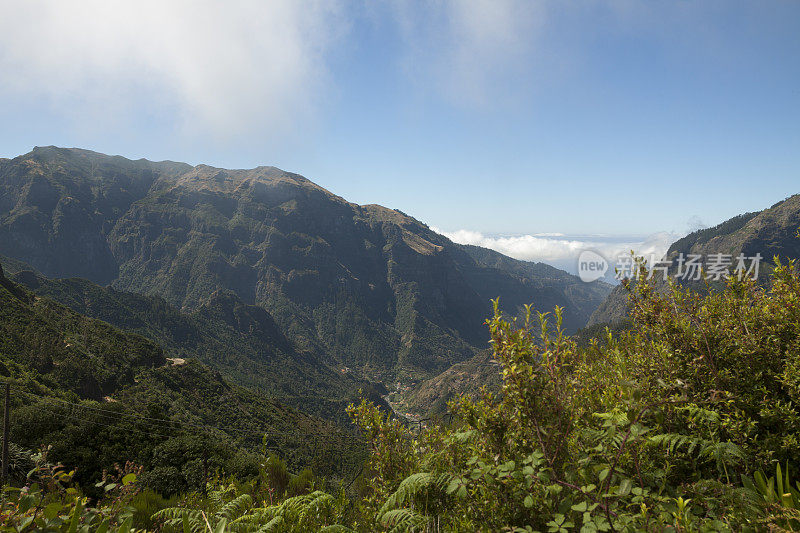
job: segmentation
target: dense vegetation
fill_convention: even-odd
[[[258,471],[258,451],[262,445],[280,453],[294,469],[312,465],[318,472],[335,478],[351,474],[364,452],[353,436],[331,423],[299,412],[265,396],[229,382],[220,373],[193,359],[167,361],[161,347],[144,338],[72,311],[45,297],[39,297],[6,278],[0,267],[0,372],[3,382],[12,382],[12,412],[11,437],[14,444],[32,451],[47,446],[49,459],[77,469],[73,480],[94,496],[98,496],[92,487],[114,463],[129,460],[146,469],[139,482],[167,496],[199,487],[205,473],[210,476],[217,468],[245,477]],[[22,483],[28,469],[23,468],[15,474]]]
[[[46,147],[0,164],[0,252],[12,255],[13,277],[0,273],[0,376],[12,385],[11,486],[0,504],[1,527],[15,531],[259,531],[635,531],[797,530],[800,526],[800,412],[800,282],[794,263],[773,262],[759,284],[734,279],[714,292],[698,286],[643,282],[619,288],[598,312],[630,317],[610,330],[597,323],[572,337],[609,289],[601,283],[585,284],[553,267],[513,260],[490,250],[455,244],[399,211],[351,204],[303,178],[271,167],[229,170],[167,162],[132,161],[81,150]],[[799,257],[800,195],[759,213],[745,215],[681,239],[670,254],[718,252]],[[433,415],[411,423],[387,413],[374,380],[398,385],[397,408]],[[491,352],[480,324],[499,293],[490,327]],[[44,275],[90,278],[47,279]]]
[[[190,313],[181,312],[159,297],[139,295],[99,286],[84,279],[49,279],[24,268],[9,278],[35,293],[64,305],[77,313],[101,320],[123,330],[141,335],[162,347],[166,356],[172,358],[195,358],[221,372],[233,382],[311,414],[341,422],[346,418],[344,407],[362,391],[375,401],[380,402],[381,389],[375,389],[375,385],[332,367],[314,351],[302,351],[283,335],[270,314],[260,307],[245,304],[234,293],[219,291],[211,294],[198,310]]]
[[[794,263],[777,263],[767,285],[731,279],[724,290],[705,296],[675,285],[666,293],[643,281],[631,289],[631,329],[594,340],[584,347],[563,332],[560,308],[552,314],[529,312],[523,321],[506,317],[496,302],[495,315],[488,323],[502,382],[500,392],[452,401],[453,420],[449,423],[409,426],[364,401],[348,410],[370,448],[363,472],[353,483],[329,484],[307,472],[289,475],[279,457],[263,452],[253,475],[234,478],[221,471],[206,493],[191,491],[169,501],[140,486],[145,473],[130,464],[98,483],[107,496],[89,501],[70,482],[70,475],[39,457],[23,491],[11,490],[5,509],[8,525],[75,530],[148,528],[166,531],[573,531],[718,531],[797,530],[800,526],[800,486],[797,482],[800,450],[800,278]]]

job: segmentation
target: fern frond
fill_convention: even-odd
[[[208,500],[214,504],[214,507],[220,507],[224,505],[228,500],[236,494],[236,490],[233,485],[230,485],[211,491],[208,496]]]
[[[381,515],[381,522],[384,527],[388,527],[390,532],[407,532],[423,526],[427,524],[428,518],[417,513],[409,509],[393,509]]]
[[[400,507],[411,497],[419,493],[430,485],[433,479],[433,474],[422,472],[410,475],[401,482],[397,489],[386,501],[377,515],[382,516],[390,510]]]
[[[282,514],[289,513],[300,514],[303,510],[306,507],[318,496],[321,491],[315,491],[314,493],[299,495],[286,499],[279,507],[279,513]]]
[[[701,457],[706,457],[713,458],[719,462],[731,462],[734,460],[746,461],[746,456],[739,446],[731,442],[725,441],[727,442],[710,443],[703,447],[700,454]]]
[[[384,516],[394,516],[389,514],[393,510],[403,507],[406,502],[411,502],[414,498],[431,489],[434,489],[440,493],[441,500],[446,497],[445,488],[454,478],[450,475],[445,473],[438,475],[423,472],[410,475],[401,482],[398,488],[386,501],[379,511],[378,515],[382,521]]]
[[[689,405],[677,407],[677,411],[683,411],[688,413],[690,420],[696,423],[700,421],[706,422],[712,425],[717,425],[721,420],[721,415],[716,411],[698,406],[690,403]]]
[[[300,513],[299,518],[301,523],[307,518],[315,515],[318,516],[327,510],[331,508],[335,500],[331,495],[321,491],[316,491],[308,496],[311,497]]]
[[[666,448],[669,453],[674,454],[682,447],[687,446],[687,453],[691,454],[698,445],[703,442],[702,440],[686,435],[671,433],[660,434],[649,437],[649,441],[654,444]]]
[[[285,521],[281,515],[274,517],[267,523],[257,530],[256,529],[256,533],[265,533],[269,532],[278,531],[277,527],[284,525]]]
[[[236,524],[240,523],[245,524],[249,524],[259,520],[263,521],[265,519],[274,517],[279,506],[276,505],[265,508],[253,508],[248,511],[248,513],[232,520],[230,524]]]
[[[231,520],[239,517],[247,511],[251,507],[253,502],[252,497],[248,494],[242,494],[224,505],[222,507],[215,515],[218,518],[225,518]]]
[[[153,514],[151,518],[158,519],[163,519],[167,525],[176,528],[181,528],[185,529],[184,524],[188,524],[189,529],[193,533],[198,533],[206,531],[206,527],[200,511],[196,510],[177,507],[163,509]]]

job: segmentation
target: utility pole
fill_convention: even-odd
[[[202,493],[204,497],[207,496],[208,469],[208,463],[207,461],[208,457],[207,450],[207,446],[204,441],[203,454],[203,482]]]
[[[9,451],[9,440],[10,418],[10,383],[5,383],[4,417],[2,450],[2,479],[0,484],[4,490],[5,488],[8,475]]]

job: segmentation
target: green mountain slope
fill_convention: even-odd
[[[132,384],[136,373],[144,369],[164,365],[166,360],[160,347],[138,336],[120,331],[107,324],[72,313],[49,300],[39,298],[6,279],[0,266],[0,353],[4,367],[0,369],[5,376],[30,374],[86,398],[98,399],[126,385]]]
[[[789,197],[760,212],[742,214],[713,227],[696,231],[673,243],[667,251],[666,258],[674,265],[679,254],[698,254],[704,257],[717,253],[728,254],[734,257],[741,253],[748,257],[752,257],[759,253],[762,257],[761,269],[769,269],[775,256],[782,258],[800,258],[800,239],[797,232],[800,227],[800,194]],[[624,320],[628,313],[628,304],[627,291],[621,286],[617,286],[613,291],[591,316],[588,325],[593,326],[608,323],[617,323]],[[698,290],[703,290],[703,284],[696,283]],[[675,275],[674,267],[669,274]]]
[[[89,278],[105,284],[116,278],[117,265],[105,237],[116,221],[135,202],[145,196],[157,178],[163,176],[176,175],[190,167],[184,164],[167,162],[153,163],[145,160],[131,161],[121,157],[111,157],[85,150],[48,147],[35,149],[24,157],[0,160],[0,254],[22,260],[34,266],[46,275],[54,277],[73,276]]]
[[[374,390],[370,383],[355,379],[352,375],[330,367],[314,352],[301,352],[284,336],[271,316],[263,308],[245,304],[233,293],[216,291],[194,313],[182,313],[159,297],[139,295],[99,286],[87,280],[73,278],[53,280],[23,270],[10,278],[38,294],[54,300],[78,313],[102,320],[124,330],[136,333],[160,345],[169,358],[195,358],[222,372],[236,383],[310,413],[344,422],[346,403],[357,400],[359,388],[368,397],[380,402],[381,390]]]
[[[23,261],[0,255],[0,264],[3,268],[6,276],[12,275],[22,271],[29,271],[41,276],[33,267]]]
[[[532,302],[544,311],[556,304],[565,307],[565,326],[572,331],[583,326],[610,288],[598,283],[589,289],[552,269],[499,257],[476,258],[480,253],[455,244],[414,219],[386,207],[354,205],[299,176],[271,167],[241,170],[128,160],[80,150],[46,147],[0,164],[0,253],[28,263],[50,277],[81,277],[125,291],[160,296],[178,309],[195,312],[218,290],[231,291],[246,304],[263,307],[274,317],[281,331],[303,351],[324,352],[328,365],[343,366],[370,379],[392,379],[397,375],[428,378],[474,355],[486,345],[481,325],[490,312],[489,298],[499,296],[515,303]]]
[[[171,365],[161,347],[141,336],[118,329],[102,321],[83,316],[45,297],[38,296],[6,278],[0,267],[0,376],[13,383],[12,442],[35,449],[42,445],[51,445],[51,459],[79,468],[79,482],[97,481],[103,469],[130,458],[150,470],[166,492],[182,490],[198,482],[194,470],[203,453],[211,457],[213,468],[254,470],[263,435],[269,448],[278,451],[295,466],[312,464],[331,475],[342,475],[356,463],[361,446],[332,423],[300,413],[282,404],[229,382],[220,373],[193,359]]]

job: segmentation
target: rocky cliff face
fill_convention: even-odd
[[[582,326],[610,288],[598,283],[588,284],[550,267],[515,261],[495,253],[457,245],[412,218],[382,206],[352,204],[300,176],[269,167],[238,171],[166,162],[132,161],[81,150],[49,147],[0,163],[0,253],[27,262],[48,276],[80,276],[127,291],[160,295],[174,306],[195,311],[217,290],[229,290],[245,303],[268,309],[285,335],[303,349],[324,353],[329,360],[375,378],[393,377],[398,370],[414,376],[429,376],[473,355],[486,344],[482,323],[490,311],[489,298],[500,296],[509,311],[531,301],[544,311],[557,304],[566,308],[565,325],[572,330]]]
[[[111,251],[107,236],[117,221],[134,202],[144,197],[159,176],[175,174],[190,167],[180,164],[132,161],[119,157],[111,157],[84,150],[38,147],[30,153],[14,159],[0,161],[0,253],[30,263],[49,276],[81,276],[106,284],[117,277],[117,263]]]

